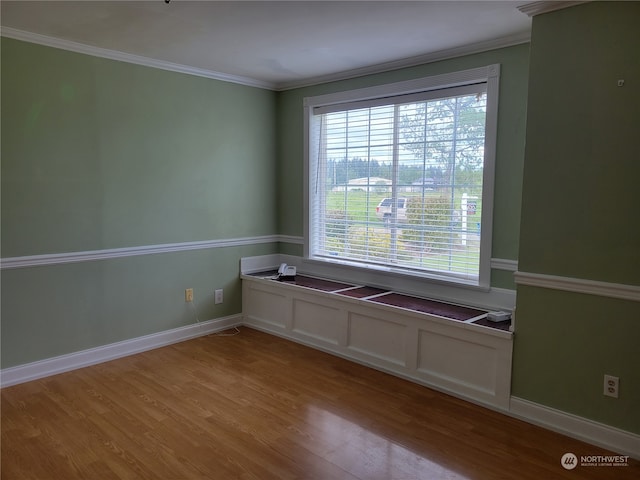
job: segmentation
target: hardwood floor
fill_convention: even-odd
[[[630,459],[629,466],[563,468],[559,462],[563,454],[605,455],[603,450],[406,381],[255,330],[242,328],[239,335],[204,337],[57,376],[1,389],[1,479],[263,479],[526,479],[639,479],[640,463]]]

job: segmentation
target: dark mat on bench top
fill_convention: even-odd
[[[488,312],[465,307],[459,306],[436,301],[394,293],[389,294],[371,299],[370,301],[404,308],[432,314],[452,319],[463,321],[486,313]]]

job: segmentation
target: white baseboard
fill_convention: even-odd
[[[242,314],[238,314],[206,321],[170,330],[86,350],[0,370],[0,386],[6,387],[97,364],[217,332],[231,327],[244,325]],[[640,460],[640,435],[629,432],[523,399],[511,396],[509,410],[502,413],[591,444],[596,445],[622,455],[627,455]],[[591,452],[571,452],[588,456]],[[250,323],[251,328],[262,329]],[[278,335],[275,331],[267,332]],[[319,347],[310,344],[314,349]]]
[[[588,443],[602,447],[621,455],[627,455],[640,460],[640,435],[619,429],[562,411],[523,399],[511,396],[510,415],[525,421]],[[592,452],[570,452],[579,455],[590,455]]]
[[[0,370],[0,386],[6,387],[85,367],[146,351],[217,332],[238,325],[242,324],[242,314],[223,317],[123,341],[26,364]]]
[[[636,434],[559,410],[516,397],[510,396],[509,405],[505,408],[490,404],[477,398],[447,389],[396,369],[378,365],[339,351],[311,338],[304,338],[284,329],[245,316],[244,325],[324,352],[404,379],[484,407],[584,442],[601,447],[621,455],[628,455],[633,458],[640,459],[640,435]],[[579,455],[590,455],[594,453],[587,450],[583,452],[570,452]]]
[[[245,317],[244,326],[297,343],[372,369],[382,372],[445,394],[488,409],[508,415],[508,409],[467,394],[467,395],[441,385],[435,384],[418,376],[407,373],[399,369],[388,366],[383,366],[366,359],[362,357],[347,353],[341,352],[325,344],[310,337],[305,337],[301,335],[292,335],[290,331],[269,325],[265,322],[257,322],[253,319]]]

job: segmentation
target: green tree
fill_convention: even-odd
[[[431,250],[437,250],[442,241],[450,235],[450,231],[452,210],[452,204],[449,198],[442,196],[424,196],[424,198],[420,197],[410,197],[407,201],[407,226],[403,229],[402,236],[402,240],[409,245],[418,246],[422,245]]]
[[[459,96],[400,106],[400,133],[405,142],[403,147],[411,151],[427,170],[431,165],[437,167],[441,173],[441,181],[449,185],[460,183],[456,177],[463,172],[477,172],[482,171],[484,156],[485,121],[486,113],[486,94]],[[481,181],[481,175],[466,175],[465,181]]]

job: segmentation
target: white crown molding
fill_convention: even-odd
[[[518,260],[513,260],[497,258],[491,258],[491,262],[490,264],[492,269],[508,271],[512,272],[516,272],[518,267]]]
[[[514,275],[514,280],[517,285],[522,285],[574,292],[583,294],[594,295],[640,302],[640,286],[614,283],[559,276],[516,271]]]
[[[183,251],[208,249],[280,242],[287,242],[278,235],[269,235],[267,236],[247,237],[241,238],[177,243],[141,246],[110,249],[39,255],[4,258],[0,260],[0,270],[23,268],[29,267],[83,262],[144,255],[178,252]]]
[[[636,434],[542,405],[520,398],[511,396],[509,415],[515,417],[585,442],[608,449],[619,454],[628,455],[636,459],[640,459],[640,436]],[[572,453],[587,455],[591,453],[586,451]],[[561,458],[558,458],[558,465]]]
[[[589,2],[587,1],[537,1],[518,6],[518,10],[526,14],[531,17],[545,13],[562,9]]]
[[[5,37],[46,46],[108,59],[191,75],[263,89],[274,90],[275,84],[247,77],[233,75],[170,62],[122,52],[98,47],[21,30],[10,27],[2,27],[0,34]]]
[[[281,91],[374,74],[400,69],[505,47],[526,43],[530,41],[530,32],[431,53],[332,74],[287,82],[274,83],[241,76],[232,75],[165,61],[98,47],[9,27],[1,27],[0,35],[9,38],[103,58],[207,78],[253,87],[277,91]]]
[[[0,386],[6,387],[97,364],[176,343],[217,332],[242,324],[242,314],[232,315],[233,316],[222,317],[136,338],[47,359],[0,370]]]
[[[283,91],[343,80],[416,66],[454,58],[517,45],[530,42],[531,36],[529,31],[528,33],[515,35],[440,51],[360,68],[296,81],[277,83],[275,91]]]

